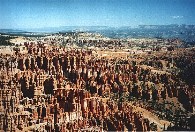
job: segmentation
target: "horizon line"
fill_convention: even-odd
[[[85,25],[81,26],[80,25],[76,25],[72,26],[74,25],[68,26],[57,26],[51,27],[53,26],[43,27],[35,27],[29,28],[31,27],[27,28],[21,28],[23,27],[15,28],[0,28],[0,30],[9,30],[13,29],[16,30],[31,29],[36,29],[51,28],[55,28],[70,27],[107,27],[118,28],[125,27],[136,28],[140,26],[167,26],[171,25],[180,26],[184,25],[187,26],[195,26],[195,24],[176,24],[172,23],[174,24],[142,24],[134,26],[128,25],[120,26],[116,26],[102,25],[87,25],[89,26]]]

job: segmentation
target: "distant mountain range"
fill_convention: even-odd
[[[139,25],[138,27],[134,28],[133,28],[129,26],[116,27],[102,26],[69,26],[51,27],[36,28],[32,28],[14,29],[0,29],[0,33],[16,33],[25,32],[29,33],[40,32],[54,33],[57,32],[78,31],[93,31],[110,30],[125,30],[130,29],[128,30],[139,29],[167,29],[165,30],[172,29],[195,29],[195,25],[186,25],[184,24],[180,25],[174,24],[170,24],[172,25]]]
[[[145,37],[154,38],[179,38],[187,42],[195,42],[195,25],[184,25],[186,24],[180,25],[172,24],[170,25],[139,25],[139,26],[135,28],[129,27],[119,27],[99,26],[69,26],[53,27],[26,29],[0,29],[0,33],[16,34],[25,35],[35,35],[39,34],[43,35],[45,33],[50,33],[69,32],[78,32],[83,31],[95,33],[99,33],[111,38],[147,38]]]
[[[12,33],[17,32],[17,33],[21,32],[25,32],[26,31],[15,29],[0,29],[0,33]]]
[[[39,32],[46,33],[44,32],[49,33],[62,32],[77,31],[90,31],[101,30],[110,29],[110,27],[104,26],[61,26],[59,27],[50,27],[36,28],[32,28],[16,29],[0,29],[0,33],[14,33],[18,32],[16,33],[25,32],[32,33]]]
[[[175,24],[171,24],[169,25],[140,25],[137,27],[144,29],[172,29],[176,28],[174,29],[180,28],[180,29],[182,28],[185,29],[183,28],[188,29],[195,29],[195,25],[187,25],[183,24],[181,25]]]

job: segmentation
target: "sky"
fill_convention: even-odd
[[[38,28],[49,27],[72,26],[113,26],[111,27],[129,26],[134,27],[138,25],[156,25],[179,24],[195,24],[195,0],[0,0],[0,29],[5,29],[10,28],[14,29],[27,28]]]

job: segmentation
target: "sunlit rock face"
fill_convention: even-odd
[[[61,40],[60,36],[55,35],[56,39],[49,39],[45,42],[25,42],[24,45],[18,46],[9,54],[0,56],[0,109],[1,113],[0,120],[0,130],[5,131],[78,131],[89,131],[93,130],[102,131],[139,131],[172,130],[173,126],[179,129],[191,130],[194,126],[190,124],[193,119],[194,106],[195,102],[193,97],[194,93],[194,80],[185,81],[190,77],[185,74],[190,70],[194,72],[193,66],[194,60],[193,56],[194,52],[194,48],[185,49],[175,46],[171,47],[157,49],[145,47],[145,49],[133,48],[128,49],[130,45],[140,46],[140,42],[150,44],[145,40],[141,40],[137,39],[126,42],[120,40],[110,39],[109,40],[96,37],[96,40],[87,39],[78,41],[82,45],[90,44],[95,47],[88,49],[77,47],[64,46],[56,44]],[[67,39],[64,43],[74,44],[74,40],[71,41]],[[157,40],[150,40],[151,43],[157,43]],[[80,36],[86,36],[83,32]],[[161,40],[162,43],[169,40]],[[189,65],[182,69],[186,64]],[[181,122],[187,122],[187,125]],[[188,73],[193,76],[193,73]]]

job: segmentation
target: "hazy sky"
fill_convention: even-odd
[[[0,0],[0,28],[33,28],[48,27],[71,26],[133,26],[145,24],[195,24],[195,0]]]

